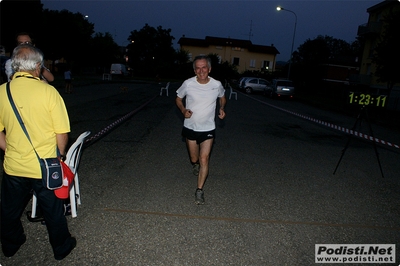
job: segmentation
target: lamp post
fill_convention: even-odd
[[[297,17],[296,13],[290,10],[286,9],[285,9],[282,7],[278,6],[277,9],[279,11],[283,10],[284,11],[290,12],[290,13],[294,14],[295,18],[294,30],[292,42],[290,58],[288,73],[288,80],[290,77],[291,66],[292,64],[293,50],[295,37],[297,22]]]

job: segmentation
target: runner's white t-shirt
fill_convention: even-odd
[[[200,132],[209,131],[215,129],[215,120],[216,100],[220,97],[224,97],[225,91],[220,81],[211,78],[207,84],[199,84],[196,77],[191,78],[186,80],[176,92],[178,97],[183,99],[186,96],[186,108],[192,110],[192,117],[184,119],[184,126],[195,131]]]

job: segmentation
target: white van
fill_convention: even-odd
[[[113,64],[111,65],[110,74],[115,75],[123,75],[125,76],[129,74],[125,66],[126,65],[120,64]]]

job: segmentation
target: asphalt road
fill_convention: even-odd
[[[71,140],[84,131],[91,130],[93,136],[100,132],[99,137],[88,142],[83,152],[79,170],[82,205],[78,207],[78,218],[68,217],[70,231],[78,240],[77,248],[62,262],[54,261],[45,226],[27,221],[26,217],[22,217],[28,240],[13,258],[0,257],[0,265],[251,265],[313,265],[315,260],[315,244],[397,244],[396,260],[399,264],[400,214],[399,149],[378,145],[379,156],[385,177],[381,175],[372,143],[356,138],[352,139],[335,174],[333,173],[348,138],[341,132],[292,114],[276,107],[324,120],[329,120],[342,126],[351,127],[355,119],[293,103],[264,99],[260,96],[249,97],[239,93],[238,100],[228,100],[226,120],[217,120],[217,135],[210,162],[210,174],[205,186],[206,205],[198,206],[193,203],[196,180],[192,173],[185,145],[180,135],[182,119],[174,104],[174,91],[180,84],[171,84],[170,96],[156,97],[162,85],[141,83],[111,84],[77,87],[73,94],[64,96],[71,119]],[[375,137],[399,143],[398,133],[374,126]],[[147,106],[107,131],[112,123],[154,98]]]

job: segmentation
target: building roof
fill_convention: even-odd
[[[398,0],[386,0],[384,1],[379,3],[367,9],[367,12],[370,13],[377,10],[384,8],[386,8],[391,5],[393,5],[393,6],[397,4],[400,4]]]
[[[178,42],[181,46],[185,45],[186,46],[195,46],[206,47],[210,45],[206,42],[207,41],[201,39],[197,39],[191,38],[181,37]]]
[[[226,46],[246,48],[251,52],[263,53],[270,54],[279,54],[279,51],[273,46],[254,45],[250,40],[243,40],[237,39],[225,38],[206,36],[205,39],[200,39],[181,37],[178,42],[181,46],[190,46],[207,47],[212,45],[219,46]]]

